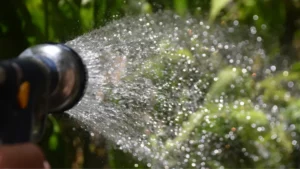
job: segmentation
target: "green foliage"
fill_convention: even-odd
[[[236,79],[242,76],[242,74],[241,70],[236,70],[238,69],[231,67],[227,67],[229,68],[224,68],[218,75],[215,79],[215,81],[218,81],[214,83],[213,84],[208,92],[205,100],[209,102],[213,100],[211,99],[216,99],[220,98],[221,95],[226,95],[226,93],[224,93]],[[246,83],[242,83],[240,82],[236,84],[248,84]]]
[[[171,120],[182,128],[184,132],[165,141],[166,148],[171,151],[174,145],[187,143],[190,139],[199,139],[205,131],[216,136],[212,137],[212,143],[205,145],[212,152],[216,149],[221,149],[222,153],[216,156],[207,163],[210,168],[219,168],[223,166],[230,168],[254,167],[259,168],[279,168],[281,163],[291,167],[297,167],[297,162],[300,157],[299,149],[300,121],[299,111],[300,107],[299,97],[300,83],[300,63],[290,64],[291,69],[269,73],[267,77],[258,81],[253,80],[250,73],[244,73],[241,68],[226,67],[222,70],[224,64],[219,53],[215,53],[209,56],[208,62],[213,63],[209,68],[206,63],[198,62],[193,52],[202,53],[206,53],[205,49],[199,48],[192,52],[187,48],[175,50],[174,52],[163,52],[169,48],[175,48],[166,40],[159,43],[162,51],[159,55],[151,57],[141,68],[139,75],[150,79],[159,86],[170,80],[170,75],[176,73],[181,74],[183,77],[176,77],[169,86],[165,86],[157,92],[164,93],[171,92],[161,98],[155,98],[154,110],[161,112],[162,116],[168,116],[169,110],[164,109],[163,102],[171,100],[177,103],[186,103],[191,99],[187,91],[193,86],[183,82],[191,78],[199,80],[196,87],[203,92],[198,95],[197,102],[205,104],[189,116],[184,116],[188,110],[179,113],[172,109],[174,116]],[[190,14],[197,18],[204,18],[208,13],[211,24],[220,23],[226,26],[237,20],[241,24],[249,25],[257,30],[252,36],[261,37],[270,58],[280,62],[286,59],[295,60],[299,55],[300,31],[296,29],[300,14],[300,1],[264,0],[242,0],[238,1],[220,0],[81,0],[15,0],[13,1],[2,1],[0,8],[0,49],[2,58],[15,57],[28,46],[49,41],[56,42],[65,42],[77,36],[104,25],[109,22],[127,15],[135,15],[151,13],[161,10],[171,10],[181,15]],[[48,129],[41,144],[52,166],[59,168],[64,167],[69,168],[74,167],[100,166],[99,161],[107,162],[111,167],[132,167],[136,163],[141,167],[145,167],[142,163],[137,162],[126,154],[117,150],[110,149],[107,153],[103,145],[96,144],[90,145],[90,135],[86,135],[84,131],[78,132],[73,132],[74,124],[65,120],[58,120],[50,115]],[[185,64],[189,62],[191,67],[200,67],[200,71],[210,75],[217,75],[215,79],[211,76],[206,76],[198,73],[188,73],[175,69],[178,63]],[[272,104],[276,107],[271,108],[259,109],[250,103],[257,96],[261,96],[263,104]],[[215,100],[221,98],[231,100],[223,107],[219,107]],[[159,136],[153,135],[150,140],[151,146],[156,147]],[[298,46],[298,50],[292,54],[283,49],[291,51]],[[172,93],[172,88],[179,88],[178,91]],[[259,59],[255,65],[263,65]],[[205,83],[210,84],[207,88],[202,87]],[[118,105],[118,100],[111,101]],[[190,43],[198,44],[197,40]],[[280,58],[274,55],[280,53]],[[213,147],[217,144],[221,147]],[[275,122],[269,119],[274,118]],[[267,156],[265,152],[270,152]],[[196,154],[191,155],[196,158]],[[258,161],[255,157],[260,157]]]
[[[291,44],[291,37],[289,41],[282,40],[280,43],[280,38],[275,39],[274,34],[284,37],[293,36],[295,31],[288,33],[283,32],[286,30],[292,30],[292,25],[288,23],[296,22],[299,17],[299,1],[286,2],[278,0],[268,1],[255,0],[239,1],[234,2],[227,0],[204,0],[200,1],[186,0],[169,0],[165,1],[159,0],[69,0],[60,0],[56,1],[46,0],[25,0],[27,1],[3,2],[2,8],[6,7],[7,9],[3,9],[1,13],[4,17],[0,21],[1,34],[13,38],[10,32],[16,32],[20,33],[19,38],[20,42],[14,44],[18,50],[15,52],[4,51],[3,55],[14,56],[13,54],[18,53],[24,48],[24,44],[31,45],[43,42],[51,41],[56,42],[64,42],[93,29],[106,24],[112,20],[117,19],[125,15],[135,15],[155,12],[156,10],[170,9],[181,15],[192,14],[196,17],[202,17],[209,13],[209,20],[219,22],[231,22],[238,19],[242,23],[255,26],[263,40],[270,53],[275,53],[276,49],[280,49],[283,44]],[[14,19],[9,22],[5,20]]]
[[[144,163],[137,160],[133,158],[131,154],[127,153],[125,153],[121,150],[119,150],[116,148],[112,146],[109,149],[109,166],[112,168],[134,168],[132,167],[141,168],[149,168]]]
[[[60,127],[56,120],[53,116],[50,115],[49,118],[51,120],[53,127],[53,132],[49,139],[49,146],[50,150],[54,150],[53,151],[57,149],[59,142],[58,144],[58,139],[60,132]]]
[[[211,3],[212,3],[210,11],[210,20],[213,21],[224,7],[231,1],[229,0],[212,0]]]
[[[188,6],[187,2],[188,4],[187,0],[174,0],[174,8],[177,13],[181,15],[183,15],[187,13]]]
[[[283,125],[271,125],[265,113],[255,109],[253,105],[249,104],[249,100],[239,100],[240,104],[232,103],[225,107],[222,108],[218,107],[214,104],[208,104],[190,116],[189,120],[183,123],[182,133],[172,140],[168,140],[166,143],[167,150],[172,152],[175,146],[177,147],[190,140],[195,140],[208,133],[214,137],[209,137],[210,141],[206,146],[206,150],[212,151],[220,149],[221,154],[216,156],[206,155],[212,157],[209,166],[213,168],[219,168],[214,165],[223,166],[227,168],[238,167],[245,167],[266,168],[278,166],[279,160],[281,164],[288,162],[293,148],[291,143],[291,139],[284,129]],[[256,156],[259,160],[255,160]],[[216,163],[217,160],[221,163]]]
[[[299,80],[300,76],[299,72],[292,72],[284,71],[276,74],[270,77],[265,79],[257,84],[257,89],[259,90],[263,90],[264,94],[263,96],[263,100],[267,103],[273,103],[277,105],[286,106],[290,103],[291,103],[298,99],[297,94],[298,91],[299,93],[299,86],[297,86],[298,83],[299,85]],[[290,85],[295,84],[297,84],[295,86],[289,87],[289,83]]]

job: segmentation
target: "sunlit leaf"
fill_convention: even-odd
[[[141,7],[142,13],[152,13],[152,8],[151,4],[150,4],[146,2],[142,4],[142,9]]]
[[[215,19],[219,13],[231,0],[212,0],[211,2],[210,17],[209,16],[210,21],[216,20]]]
[[[82,23],[83,31],[86,31],[84,32],[91,30],[93,27],[93,10],[91,2],[88,6],[88,4],[84,4],[86,5],[80,8],[80,15]],[[85,2],[88,3],[90,2]]]
[[[60,128],[59,124],[55,118],[51,115],[48,116],[48,117],[52,123],[53,127],[53,132],[55,133],[59,133],[60,132]]]
[[[221,71],[217,77],[217,80],[212,86],[207,94],[207,96],[206,100],[209,101],[214,98],[219,96],[223,91],[226,91],[226,89],[239,75],[239,70],[238,70],[235,68],[229,67],[222,70]]]
[[[292,71],[296,72],[300,72],[300,63],[298,62],[296,63],[294,63],[291,68]]]
[[[188,7],[188,3],[187,5],[188,1],[186,0],[174,0],[174,5],[175,11],[180,15],[184,15],[187,11]]]
[[[50,150],[54,150],[53,151],[57,149],[58,145],[58,138],[56,134],[52,134],[49,139],[49,145],[48,145]]]

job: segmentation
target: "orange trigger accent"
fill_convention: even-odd
[[[30,83],[27,81],[24,82],[20,85],[19,90],[17,97],[19,104],[20,108],[24,109],[27,108],[29,100],[30,88]]]

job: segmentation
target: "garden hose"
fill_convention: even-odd
[[[68,46],[61,44],[40,44],[27,49],[20,54],[18,58],[10,60],[5,60],[0,63],[0,140],[2,144],[9,144],[20,143],[39,140],[42,134],[45,122],[48,113],[53,113],[66,111],[74,106],[79,102],[83,95],[87,80],[87,74],[85,66],[79,55]]]

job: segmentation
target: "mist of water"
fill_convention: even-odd
[[[185,167],[206,167],[214,158],[214,166],[220,164],[215,156],[222,153],[227,145],[224,140],[229,139],[234,140],[233,131],[239,130],[239,126],[232,126],[231,130],[223,134],[210,132],[199,128],[199,126],[207,126],[211,128],[219,124],[210,121],[224,115],[223,113],[238,105],[250,104],[259,110],[262,104],[259,99],[251,100],[253,93],[246,92],[250,82],[246,79],[252,79],[265,71],[262,63],[267,61],[261,44],[262,38],[256,35],[255,27],[247,28],[241,27],[237,21],[223,25],[210,25],[203,20],[195,19],[191,17],[182,18],[169,12],[163,12],[157,14],[134,17],[128,17],[111,23],[104,27],[85,34],[67,43],[81,55],[89,71],[89,80],[85,96],[78,105],[67,113],[80,121],[93,133],[100,133],[115,143],[117,147],[134,155],[137,159],[147,161],[147,165],[154,168]],[[208,105],[219,111],[219,114],[206,115],[213,110],[207,109]],[[232,77],[237,79],[227,86],[226,79]],[[249,98],[244,101],[234,102],[238,97]],[[228,87],[236,92],[232,94],[227,92]],[[223,79],[224,86],[215,83]],[[200,123],[200,119],[206,119],[205,123]],[[269,154],[268,150],[261,153]],[[255,160],[256,157],[248,156]]]

